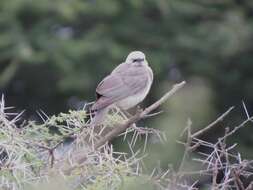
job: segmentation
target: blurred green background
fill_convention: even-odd
[[[231,106],[236,106],[235,110],[225,122],[229,127],[238,124],[245,116],[241,104],[242,99],[246,104],[249,112],[253,112],[253,42],[253,1],[246,0],[81,0],[0,0],[0,92],[5,94],[8,104],[16,106],[20,110],[26,109],[25,117],[34,119],[36,110],[41,109],[50,115],[65,111],[69,109],[79,109],[88,101],[93,101],[95,89],[98,82],[116,66],[124,61],[129,51],[140,50],[146,54],[147,59],[154,71],[155,79],[151,92],[144,104],[147,105],[158,98],[175,83],[185,79],[189,85],[164,106],[165,114],[140,124],[160,128],[166,131],[169,143],[160,149],[156,147],[155,138],[151,147],[158,151],[152,156],[153,161],[160,160],[161,150],[166,153],[165,160],[178,160],[178,154],[174,154],[181,146],[175,143],[186,124],[188,118],[192,119],[194,128],[200,128],[206,125]],[[253,158],[253,127],[248,127],[235,136],[231,141],[240,143],[239,148],[243,154]],[[213,139],[221,135],[224,130],[218,125],[216,130],[210,131],[205,138]]]

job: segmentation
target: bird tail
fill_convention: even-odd
[[[95,111],[95,114],[93,118],[91,118],[91,123],[89,124],[93,127],[97,126],[102,124],[105,119],[105,117],[108,111],[108,108],[105,108]]]

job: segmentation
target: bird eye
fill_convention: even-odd
[[[133,62],[141,62],[145,60],[141,58],[135,58],[137,59],[132,59]]]

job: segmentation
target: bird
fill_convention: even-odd
[[[95,114],[91,119],[92,126],[102,125],[103,122],[108,110],[114,106],[116,106],[123,111],[129,110],[129,109],[134,107],[144,100],[150,90],[151,86],[153,82],[153,72],[147,61],[144,53],[140,51],[134,51],[129,53],[125,61],[117,66],[114,70],[99,83],[96,89],[96,99],[95,103],[91,106],[91,112]]]

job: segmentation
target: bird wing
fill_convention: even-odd
[[[148,80],[147,76],[142,74],[136,73],[136,71],[135,70],[130,68],[126,69],[125,65],[122,64],[122,68],[117,67],[118,71],[116,72],[112,72],[112,74],[108,76],[102,81],[99,84],[96,90],[97,96],[98,99],[92,107],[92,110],[98,110],[106,107],[118,101],[128,97],[134,95],[142,90],[146,87]]]
[[[100,82],[96,90],[97,98],[98,98],[94,105],[92,107],[93,110],[99,110],[110,105],[115,102],[120,100],[128,96],[129,96],[129,88],[123,83],[122,78],[117,75],[108,75],[104,80]]]

